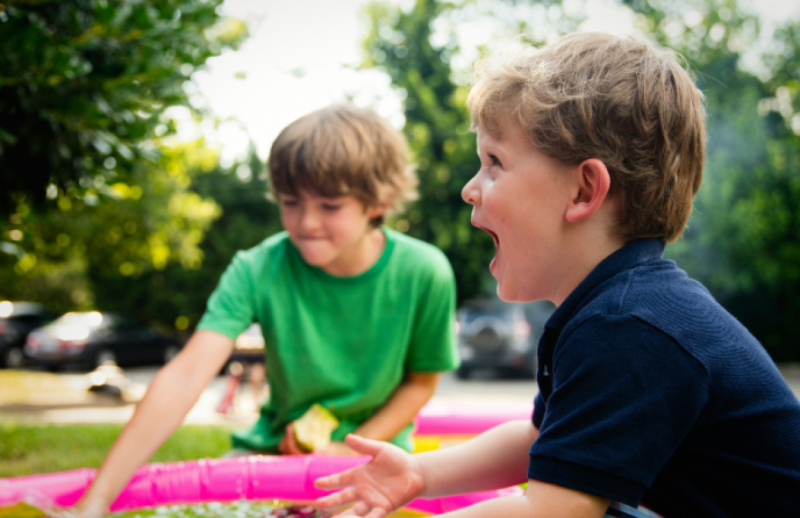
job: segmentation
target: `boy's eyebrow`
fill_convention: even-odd
[[[485,142],[482,146],[479,142],[476,146],[478,153],[483,153],[495,155],[498,152],[502,152],[502,149],[499,143],[495,142]]]

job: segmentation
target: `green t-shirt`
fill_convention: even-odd
[[[455,283],[451,266],[442,252],[432,246],[384,227],[387,242],[381,257],[369,270],[355,277],[335,277],[305,263],[285,232],[274,235],[252,249],[237,253],[208,302],[206,311],[197,328],[216,331],[234,339],[253,322],[260,323],[264,335],[270,397],[263,407],[259,421],[249,430],[234,433],[234,447],[263,451],[274,451],[288,423],[300,417],[314,403],[319,403],[333,412],[341,423],[331,437],[338,442],[379,409],[402,382],[406,372],[439,372],[458,367],[455,333]],[[410,451],[413,447],[410,424],[390,442]]]

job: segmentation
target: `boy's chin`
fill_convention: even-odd
[[[522,302],[516,298],[518,294],[512,293],[508,289],[504,289],[499,283],[496,291],[499,299],[505,302]]]
[[[328,256],[324,254],[314,253],[305,253],[301,252],[301,256],[306,264],[318,268],[322,268],[328,264],[332,260]]]
[[[532,296],[527,296],[516,287],[503,286],[503,284],[498,282],[497,291],[498,298],[503,301],[509,303],[515,302],[520,303],[532,302],[539,299]]]

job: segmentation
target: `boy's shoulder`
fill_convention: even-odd
[[[573,328],[591,319],[603,318],[620,322],[627,319],[643,322],[658,332],[668,336],[689,354],[701,360],[730,346],[761,349],[760,345],[750,332],[721,305],[701,283],[691,278],[670,259],[654,258],[615,274],[598,286],[574,315],[569,324]]]
[[[688,276],[674,261],[661,258],[653,258],[614,275],[601,284],[587,301],[585,309],[592,311],[616,314],[631,313],[638,315],[659,315],[666,311],[683,310],[692,305],[718,305],[709,292],[702,284]],[[672,308],[673,303],[679,306]]]
[[[237,251],[230,265],[236,268],[243,268],[249,271],[258,270],[262,270],[271,266],[276,267],[286,260],[290,241],[286,231],[282,231],[268,237],[251,248]]]
[[[393,240],[393,260],[407,269],[429,271],[452,276],[453,274],[451,264],[443,252],[438,248],[431,244],[386,227],[383,227],[388,239]]]
[[[288,232],[281,231],[266,238],[259,243],[252,247],[244,250],[240,250],[236,255],[248,259],[258,259],[277,254],[283,254],[289,241]]]

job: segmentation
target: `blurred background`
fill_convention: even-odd
[[[438,246],[451,260],[457,279],[463,379],[476,367],[488,366],[515,377],[530,377],[535,367],[530,353],[551,306],[498,304],[488,266],[494,250],[491,237],[469,226],[470,208],[461,201],[460,189],[479,167],[465,103],[474,61],[487,52],[501,52],[509,37],[539,45],[576,30],[638,35],[680,52],[707,98],[709,131],[708,156],[703,182],[688,229],[666,252],[754,333],[777,363],[800,362],[800,125],[800,0],[407,0],[370,2],[365,0],[162,0],[147,2],[132,0],[0,0],[0,302],[0,363],[12,366],[57,364],[52,355],[35,357],[33,349],[47,351],[48,335],[69,343],[74,357],[91,369],[110,359],[121,364],[120,351],[108,339],[152,344],[150,355],[131,362],[159,364],[173,356],[201,317],[207,298],[236,250],[250,248],[280,228],[276,207],[266,200],[267,176],[263,163],[274,137],[288,123],[311,110],[342,101],[373,107],[407,135],[420,180],[421,199],[388,225]],[[73,326],[34,332],[28,355],[19,353],[30,332],[69,312],[89,325],[105,326],[107,342],[89,340]]]
[[[280,228],[275,208],[265,199],[266,177],[263,162],[272,140],[284,125],[310,110],[343,100],[374,107],[407,135],[420,176],[422,198],[391,226],[439,246],[450,258],[457,276],[459,303],[494,292],[487,266],[493,253],[491,238],[469,226],[470,208],[460,200],[460,189],[479,166],[464,104],[474,60],[514,34],[538,44],[578,29],[641,35],[681,52],[707,98],[709,113],[709,155],[702,188],[686,235],[667,251],[755,333],[777,361],[800,361],[800,129],[800,31],[797,24],[800,2],[731,0],[574,0],[554,1],[494,0],[371,2],[359,1],[164,0],[146,3],[122,0],[36,1],[4,2],[0,16],[0,203],[0,300],[40,302],[48,311],[96,310],[126,313],[167,333],[188,333],[203,312],[205,301],[235,251],[252,246]]]

